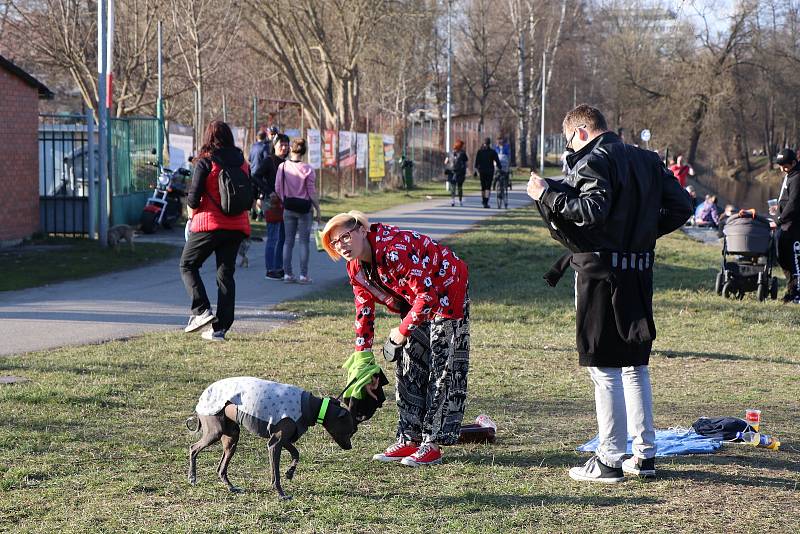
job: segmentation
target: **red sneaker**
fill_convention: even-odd
[[[425,443],[419,447],[417,451],[401,460],[401,464],[411,467],[418,467],[427,465],[440,464],[442,460],[441,450],[428,443]]]
[[[412,442],[396,442],[388,447],[383,453],[375,454],[372,459],[382,462],[397,462],[417,452],[419,445]]]

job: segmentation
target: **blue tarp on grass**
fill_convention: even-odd
[[[722,446],[722,441],[718,439],[708,438],[698,434],[692,430],[671,429],[656,430],[656,442],[657,450],[656,457],[673,456],[691,454],[702,454],[713,453]],[[592,440],[578,447],[577,451],[588,452],[594,452],[599,444],[599,437],[595,436]],[[632,437],[628,436],[627,453],[632,455]]]

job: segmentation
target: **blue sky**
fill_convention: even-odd
[[[733,11],[735,4],[735,0],[669,0],[668,3],[681,19],[687,18],[700,27],[704,24],[703,17],[705,16],[711,30],[714,31],[723,31],[727,28],[728,20]]]

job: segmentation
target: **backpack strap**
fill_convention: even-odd
[[[218,171],[221,173],[224,167],[219,160],[212,155],[208,159],[212,162],[212,166],[208,176],[206,178],[207,181],[213,171],[213,164],[216,164],[220,170]],[[217,202],[210,193],[206,185],[206,195],[209,200],[217,207],[222,211],[221,202]],[[222,195],[221,194],[218,189],[218,194]],[[219,174],[217,178],[218,180]]]

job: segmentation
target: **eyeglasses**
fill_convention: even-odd
[[[586,128],[586,124],[583,124],[578,126],[574,129],[572,134],[567,141],[565,145],[565,148],[572,150],[573,149],[571,145],[574,138],[578,130],[582,128]]]
[[[352,232],[357,229],[357,225],[348,231],[341,234],[336,240],[331,240],[330,244],[332,248],[337,249],[344,245],[349,245],[352,241]]]

